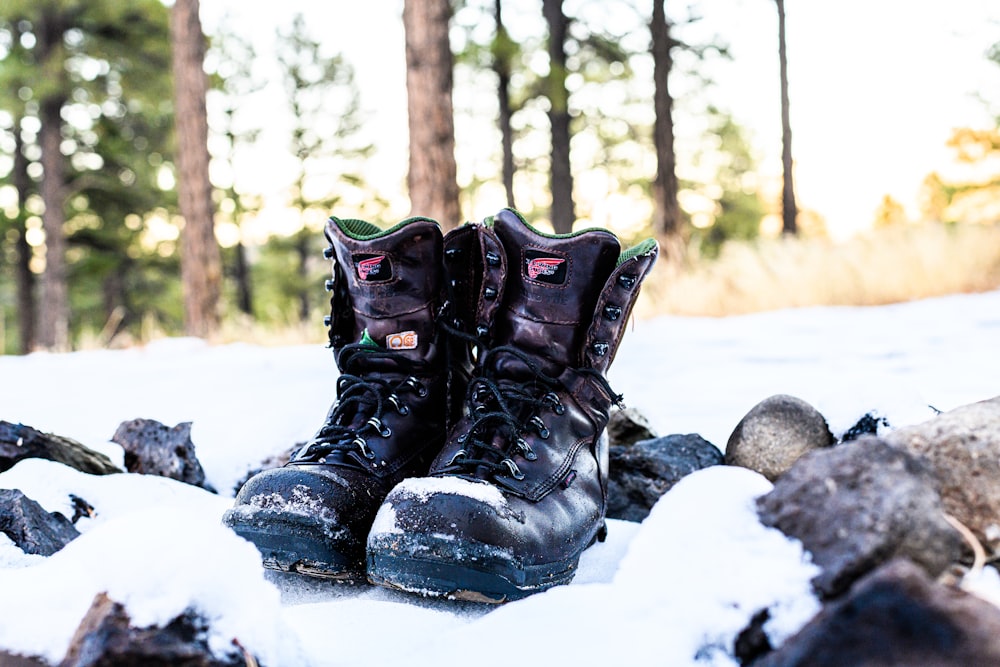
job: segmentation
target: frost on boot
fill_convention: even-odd
[[[333,261],[333,278],[326,283],[331,292],[330,341],[339,371],[336,400],[314,438],[294,453],[287,465],[252,476],[237,494],[235,506],[224,515],[224,522],[260,549],[266,567],[347,581],[364,580],[365,541],[377,509],[388,491],[404,477],[424,475],[444,442],[447,372],[434,317],[442,305],[443,281],[441,277],[442,237],[436,221],[413,217],[384,232],[368,222],[331,218],[325,232],[331,244],[324,254]]]
[[[656,258],[657,246],[652,240],[623,252],[613,233],[595,229],[562,236],[545,235],[533,229],[515,212],[507,208],[481,225],[466,226],[449,234],[477,235],[478,243],[464,243],[465,251],[475,253],[477,268],[466,281],[477,293],[464,301],[463,329],[452,334],[476,349],[476,372],[468,386],[464,416],[450,433],[427,478],[405,480],[391,491],[377,515],[368,540],[368,575],[371,582],[408,591],[490,602],[515,599],[572,580],[583,549],[604,536],[608,457],[605,430],[611,405],[619,400],[604,377],[618,347],[641,284]]]

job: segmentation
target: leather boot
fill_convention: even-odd
[[[364,579],[365,541],[377,509],[390,489],[407,476],[423,476],[444,442],[447,426],[447,367],[442,340],[435,323],[444,292],[442,273],[442,235],[435,220],[411,217],[385,232],[365,221],[330,218],[324,233],[331,244],[324,255],[333,261],[333,278],[326,283],[332,293],[329,337],[339,371],[337,398],[316,436],[292,455],[288,465],[254,475],[237,494],[234,508],[225,513],[224,522],[259,548],[267,568],[351,581]]]
[[[605,379],[641,284],[658,255],[653,239],[624,252],[613,233],[595,229],[562,236],[545,235],[530,227],[518,213],[507,208],[480,225],[467,225],[449,234],[445,244],[476,255],[472,271],[466,263],[449,281],[474,291],[456,306],[466,316],[457,318],[463,329],[452,334],[475,350],[476,368],[466,394],[465,415],[450,432],[426,479],[406,479],[390,492],[375,519],[368,541],[368,577],[373,583],[417,593],[485,602],[504,602],[571,581],[583,550],[605,535],[608,459],[606,429],[611,404],[621,401]],[[450,243],[452,235],[463,235],[462,243]]]

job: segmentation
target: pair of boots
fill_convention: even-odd
[[[546,235],[534,229],[516,211],[506,209],[480,223],[469,223],[442,236],[436,221],[414,217],[384,231],[364,221],[329,219],[327,258],[332,259],[330,341],[338,366],[337,399],[313,440],[294,452],[287,466],[258,473],[243,486],[223,521],[260,549],[266,567],[347,581],[365,580],[400,590],[486,602],[516,599],[573,579],[583,549],[605,536],[608,461],[605,431],[611,405],[619,400],[605,378],[642,282],[656,258],[657,246],[652,239],[623,252],[614,234],[597,228],[566,235]]]

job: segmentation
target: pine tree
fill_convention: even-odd
[[[676,262],[683,257],[684,245],[682,230],[684,221],[678,199],[677,159],[674,143],[673,97],[669,85],[669,79],[673,66],[672,50],[679,44],[670,36],[671,25],[666,16],[664,6],[666,0],[654,0],[650,26],[651,38],[651,50],[654,66],[654,118],[653,141],[657,165],[653,188],[654,218],[653,227],[661,242],[662,250],[669,261]]]
[[[790,122],[788,82],[786,36],[784,0],[776,0],[779,22],[779,54],[780,76],[782,132],[782,158],[783,174],[782,207],[783,233],[788,234],[795,234],[797,230],[796,218],[798,214],[794,191],[793,176],[793,164],[791,143],[792,137]]]
[[[17,227],[36,220],[30,209],[40,199],[45,211],[41,219],[45,240],[44,269],[39,278],[37,346],[49,349],[68,349],[73,328],[78,330],[87,310],[71,306],[74,291],[81,294],[78,267],[94,249],[87,242],[93,230],[118,223],[104,219],[91,202],[94,188],[107,186],[114,171],[105,161],[111,159],[109,151],[98,148],[103,124],[125,124],[150,112],[139,91],[149,91],[158,108],[164,99],[155,88],[169,76],[160,53],[167,53],[166,29],[167,10],[158,0],[136,0],[125,4],[104,0],[85,2],[36,3],[25,0],[11,0],[0,6],[0,43],[6,35],[12,48],[0,56],[0,108],[17,119],[14,156],[19,162],[9,178],[20,183]],[[137,143],[122,149],[129,172],[143,169],[136,163],[146,159],[147,151],[137,149],[139,140],[148,142],[149,135],[129,137]],[[25,333],[26,320],[30,315],[27,294],[22,293],[20,311],[22,348],[32,337]],[[30,259],[25,233],[19,233],[18,265],[27,274]],[[65,147],[72,147],[71,157],[64,155]],[[162,151],[162,145],[146,147]],[[113,252],[123,254],[121,245]]]
[[[451,8],[449,0],[404,0],[403,17],[406,45],[406,76],[409,128],[409,161],[408,184],[412,214],[435,218],[445,230],[462,223],[457,178],[452,92],[453,80],[453,58],[449,38]]]
[[[354,69],[342,53],[330,54],[325,51],[323,41],[310,36],[304,16],[295,15],[289,30],[279,32],[278,59],[282,70],[287,98],[293,121],[289,146],[297,165],[291,186],[291,206],[301,212],[304,226],[289,242],[296,257],[295,298],[298,303],[298,317],[304,321],[310,316],[316,292],[314,274],[322,238],[319,228],[330,210],[339,204],[348,188],[360,189],[369,209],[352,211],[351,216],[369,217],[381,209],[383,202],[369,195],[367,185],[357,168],[364,159],[372,154],[374,147],[361,138],[362,116],[360,92],[355,82]],[[314,172],[325,164],[335,168],[334,189],[311,195],[309,185],[314,178]]]
[[[543,0],[543,12],[549,31],[548,43],[549,67],[546,90],[549,106],[548,113],[551,131],[550,182],[552,202],[550,219],[555,233],[570,233],[576,218],[573,195],[573,178],[570,160],[570,126],[569,93],[566,86],[567,66],[566,42],[569,20],[564,12],[562,0]]]
[[[182,233],[181,262],[185,309],[185,329],[188,335],[207,337],[215,333],[220,325],[219,302],[221,291],[221,255],[214,231],[214,206],[209,175],[208,129],[206,104],[207,78],[204,69],[205,40],[199,16],[200,0],[175,0],[171,20],[171,31],[175,85],[176,121],[178,148],[177,155],[179,205],[185,223]]]
[[[255,76],[254,67],[257,57],[253,43],[241,35],[224,28],[213,37],[211,50],[215,66],[215,84],[209,95],[214,93],[220,97],[221,111],[216,127],[209,126],[224,140],[225,153],[214,157],[228,166],[229,182],[221,189],[229,218],[238,230],[238,239],[232,250],[232,266],[229,270],[235,283],[236,303],[238,310],[248,316],[254,315],[253,292],[249,259],[243,236],[243,221],[257,212],[259,205],[255,199],[242,192],[237,185],[235,175],[239,149],[255,142],[260,133],[260,127],[246,125],[244,110],[253,109],[251,97],[264,89],[264,81]],[[223,20],[222,25],[227,26],[230,22]]]

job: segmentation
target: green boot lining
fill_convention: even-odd
[[[408,218],[385,230],[372,223],[358,219],[342,219],[331,216],[330,220],[336,225],[350,238],[360,241],[366,241],[388,235],[411,223],[419,221],[425,221],[438,224],[435,220],[420,216]]]
[[[618,266],[635,257],[647,254],[655,248],[657,242],[653,239],[649,238],[623,251],[620,256],[617,263]]]

